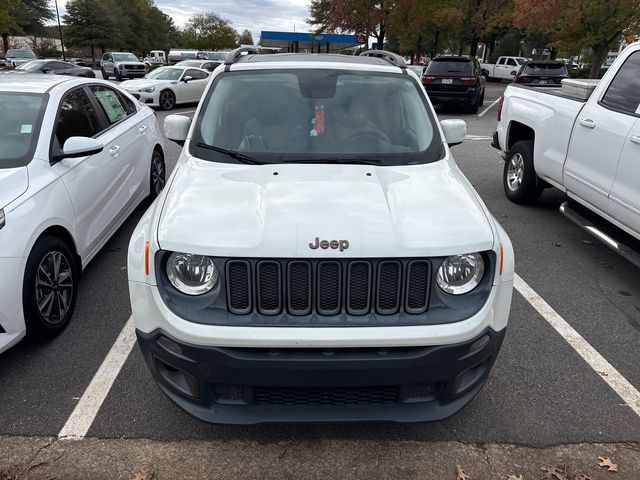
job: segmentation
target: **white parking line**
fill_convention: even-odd
[[[476,116],[481,117],[485,115],[485,114],[497,104],[500,102],[500,98],[498,98],[480,113]]]
[[[599,375],[624,401],[636,414],[640,417],[640,392],[627,380],[548,304],[516,273],[514,281],[515,288],[531,305]]]
[[[136,339],[133,321],[130,317],[98,370],[83,394],[71,415],[58,434],[59,438],[78,440],[85,437],[114,382],[131,351]]]

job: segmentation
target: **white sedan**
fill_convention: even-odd
[[[121,89],[106,81],[65,76],[27,75],[0,77],[0,237],[0,353],[28,334],[34,337],[48,338],[57,335],[66,327],[74,310],[80,273],[129,215],[145,198],[158,196],[165,182],[164,144],[154,112],[136,101]]]
[[[210,73],[202,69],[185,66],[172,66],[170,67],[161,67],[154,70],[141,79],[122,82],[121,86],[142,103],[154,107],[159,107],[165,110],[170,110],[177,104],[195,102],[199,101],[208,83]]]

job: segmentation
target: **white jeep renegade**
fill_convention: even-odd
[[[166,136],[185,147],[164,191],[141,220],[130,243],[128,263],[130,294],[139,344],[151,371],[162,391],[192,415],[214,423],[239,423],[310,421],[436,421],[456,413],[480,391],[496,358],[504,336],[510,308],[514,270],[513,252],[510,240],[453,161],[449,146],[463,141],[466,127],[459,119],[439,122],[419,80],[396,54],[376,51],[357,56],[292,54],[261,55],[238,48],[214,73],[193,121],[183,115],[166,117]]]

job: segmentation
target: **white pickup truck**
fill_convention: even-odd
[[[500,56],[495,64],[491,64],[481,63],[480,66],[484,74],[487,79],[514,80],[516,73],[523,64],[528,60],[524,57],[506,56]]]
[[[506,159],[503,178],[504,189],[508,198],[516,203],[527,204],[535,202],[547,185],[557,187],[582,206],[575,209],[564,203],[560,210],[570,218],[603,239],[602,235],[577,211],[585,208],[610,222],[635,238],[640,238],[640,41],[630,45],[621,53],[600,82],[595,87],[590,95],[572,96],[567,90],[571,82],[563,81],[563,87],[539,89],[517,85],[508,85],[499,108],[497,130],[493,138],[493,146],[504,152]],[[608,238],[604,241],[619,251],[625,247]]]

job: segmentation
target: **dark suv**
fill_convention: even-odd
[[[569,74],[566,64],[561,61],[530,61],[523,64],[520,68],[515,78],[515,82],[535,86],[560,86],[562,79],[569,78]]]
[[[433,104],[452,104],[465,106],[470,113],[477,113],[479,106],[483,106],[486,80],[482,73],[479,62],[474,57],[458,56],[440,56],[432,60],[427,67],[422,82]]]

